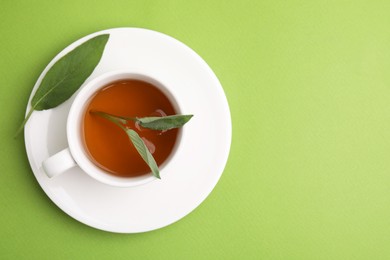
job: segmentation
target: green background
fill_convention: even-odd
[[[0,0],[0,7],[0,206],[0,259],[375,259],[390,259],[390,2],[386,0],[277,1],[273,0],[233,1],[88,1],[84,0],[50,1],[28,1]],[[114,27],[142,27],[159,31],[175,37],[197,51],[212,68],[222,83],[230,105],[233,124],[233,136],[230,157],[222,178],[210,196],[192,213],[173,225],[148,233],[124,235],[95,230],[70,218],[52,203],[37,183],[28,164],[22,135],[15,141],[12,137],[23,117],[29,95],[36,80],[49,61],[60,51],[75,40],[93,32]]]

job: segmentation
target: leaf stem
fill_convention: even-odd
[[[126,130],[126,129],[123,125],[127,123],[128,122],[124,119],[120,117],[109,114],[104,112],[93,110],[91,110],[90,113],[93,114],[98,115],[114,123],[119,126],[124,130]]]
[[[32,114],[32,112],[35,110],[33,109],[35,108],[31,107],[27,115],[20,126],[16,132],[14,136],[14,138],[15,140],[22,131],[25,125]]]

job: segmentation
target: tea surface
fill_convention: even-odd
[[[133,117],[163,116],[176,114],[174,107],[168,98],[163,92],[153,85],[144,81],[134,80],[120,80],[105,86],[92,97],[85,112],[83,124],[83,134],[85,146],[87,152],[94,163],[103,169],[116,176],[129,177],[142,175],[151,171],[138,153],[124,131],[111,122],[101,117],[91,114],[90,111],[96,110],[119,116]],[[126,126],[136,131],[144,141],[155,159],[159,166],[169,157],[174,147],[177,137],[178,129],[174,129],[164,132],[142,128],[137,124],[131,121]]]

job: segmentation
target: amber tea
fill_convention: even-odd
[[[133,177],[143,175],[149,173],[150,169],[140,156],[135,148],[131,143],[125,132],[116,125],[103,118],[90,113],[92,111],[103,111],[110,114],[127,117],[144,117],[174,115],[176,112],[172,103],[166,95],[158,88],[150,83],[138,80],[128,79],[112,82],[101,88],[90,100],[85,111],[83,119],[83,133],[85,148],[91,160],[98,166],[113,175],[123,177]],[[173,129],[166,131],[159,131],[143,128],[134,122],[130,121],[126,126],[136,131],[143,140],[159,166],[169,157],[173,150],[178,136],[178,129]]]

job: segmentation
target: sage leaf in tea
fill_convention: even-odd
[[[154,130],[162,130],[160,131],[168,130],[181,127],[189,121],[193,116],[194,115],[170,115],[172,116],[150,117],[144,117],[140,118],[132,117],[114,116],[116,117],[127,121],[131,120],[132,121],[138,122],[141,127],[146,128]]]
[[[94,37],[81,44],[61,58],[50,68],[42,80],[31,101],[31,108],[29,112],[17,132],[16,135],[20,133],[34,110],[45,110],[53,108],[61,104],[72,96],[92,73],[99,62],[101,58],[106,44],[109,38],[109,34],[102,34]]]
[[[146,145],[142,139],[138,134],[138,133],[131,129],[125,129],[126,133],[129,137],[134,146],[140,155],[147,164],[155,177],[160,179],[159,170],[156,162]]]
[[[157,117],[145,117],[141,118],[129,117],[117,116],[109,114],[104,112],[98,111],[90,111],[90,113],[95,114],[104,118],[114,123],[124,130],[128,136],[130,140],[140,155],[147,164],[151,170],[154,176],[160,179],[159,170],[155,160],[144,142],[137,132],[129,128],[126,128],[125,125],[130,121],[134,121],[139,123],[142,127],[147,128],[154,130],[168,130],[181,127],[189,121],[194,115],[177,115]]]
[[[194,115],[171,115],[173,116],[154,117],[150,117],[136,118],[136,120],[142,127],[155,130],[168,130],[181,127],[189,121],[193,116]]]

